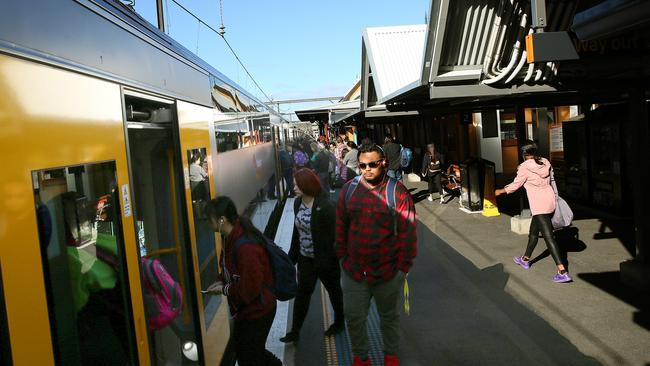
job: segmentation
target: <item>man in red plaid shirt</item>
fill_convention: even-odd
[[[416,224],[416,216],[414,203],[406,187],[400,182],[396,182],[394,212],[387,202],[386,190],[389,177],[386,174],[388,163],[380,146],[374,145],[362,145],[359,151],[358,160],[362,176],[357,186],[351,186],[351,181],[344,185],[340,194],[337,207],[336,251],[343,267],[342,283],[344,302],[344,313],[347,323],[354,357],[353,366],[371,366],[368,351],[367,317],[371,298],[374,298],[380,318],[380,325],[384,347],[384,366],[400,365],[397,355],[399,340],[399,299],[406,275],[409,271],[417,252]],[[346,195],[347,189],[354,189],[351,194]]]

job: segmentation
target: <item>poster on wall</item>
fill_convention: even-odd
[[[561,124],[556,126],[551,126],[550,129],[550,151],[553,152],[562,152],[563,150],[563,137],[562,128]]]

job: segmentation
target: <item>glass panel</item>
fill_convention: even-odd
[[[36,215],[42,252],[55,352],[58,365],[135,364],[130,309],[124,259],[120,225],[119,200],[116,184],[115,162],[105,162],[38,171],[33,171],[33,181]]]
[[[500,121],[501,140],[513,140],[517,138],[516,133],[515,114],[513,110],[501,110],[499,115]]]
[[[184,356],[183,347],[200,347],[197,342],[196,317],[196,306],[191,273],[186,224],[182,169],[180,169],[180,159],[174,147],[174,134],[171,128],[160,128],[173,124],[171,118],[149,126],[145,123],[138,124],[138,128],[128,128],[129,146],[129,154],[133,179],[133,201],[135,205],[135,219],[141,256],[158,261],[181,291],[182,303],[180,310],[170,302],[170,306],[174,311],[166,321],[158,322],[156,317],[161,310],[154,300],[155,293],[143,280],[143,294],[149,326],[149,338],[153,365],[193,365],[200,361],[195,354],[190,359]],[[161,108],[153,103],[148,108]],[[165,114],[172,118],[174,111]]]
[[[210,199],[210,181],[207,172],[207,162],[206,158],[207,154],[206,148],[187,150],[188,155],[190,183],[194,221],[200,277],[200,288],[205,289],[218,279],[218,262],[216,245],[214,232],[211,228],[208,220],[204,213],[204,208],[206,204]],[[210,325],[215,316],[221,302],[222,297],[211,294],[203,294],[203,301],[205,316],[205,323],[206,329]]]

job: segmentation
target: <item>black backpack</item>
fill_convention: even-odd
[[[296,268],[286,252],[271,240],[265,237],[265,241],[264,246],[268,255],[269,261],[271,267],[273,279],[273,284],[269,288],[274,294],[279,301],[287,301],[294,298],[298,291],[298,286],[296,278]],[[247,242],[252,242],[247,236],[242,236],[235,242],[234,253],[234,262],[237,267],[237,254],[240,247]]]

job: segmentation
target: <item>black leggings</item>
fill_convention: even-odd
[[[235,320],[233,334],[233,343],[239,366],[281,366],[282,362],[272,353],[265,349],[265,344],[276,313],[275,307],[273,310],[259,319],[251,320]]]
[[[548,249],[556,264],[561,266],[562,262],[558,245],[554,237],[550,214],[540,214],[538,215],[533,215],[530,227],[528,244],[524,256],[530,258],[538,242],[539,233],[541,232],[545,240]]]
[[[442,195],[441,177],[441,173],[429,173],[428,180],[428,190],[430,194],[434,192],[433,189],[435,185],[435,187],[440,195]]]
[[[307,315],[312,294],[314,291],[317,280],[320,279],[328,292],[334,312],[335,323],[343,324],[344,319],[343,296],[340,281],[340,270],[335,259],[330,267],[322,268],[317,268],[314,259],[300,255],[298,259],[298,293],[294,302],[293,311],[293,316],[292,331],[299,332]]]

